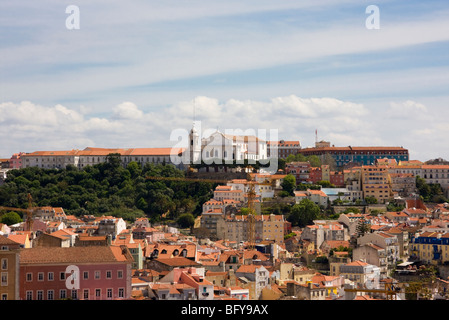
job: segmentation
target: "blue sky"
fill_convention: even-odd
[[[445,1],[368,1],[352,0],[282,1],[254,0],[128,1],[25,1],[0,3],[0,136],[0,157],[8,157],[14,152],[95,147],[148,147],[171,146],[170,133],[179,128],[187,129],[192,125],[194,100],[196,103],[196,119],[202,121],[202,128],[239,129],[277,129],[279,138],[300,140],[304,147],[314,144],[316,129],[320,138],[338,145],[375,145],[404,146],[410,150],[411,158],[425,161],[437,157],[449,158],[447,118],[449,114],[449,4]],[[80,11],[80,30],[68,30],[65,25],[68,5],[77,5]],[[380,13],[380,30],[368,30],[365,26],[368,5],[377,5]]]

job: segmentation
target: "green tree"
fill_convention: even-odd
[[[367,196],[369,197],[365,197],[365,200],[367,204],[377,204],[378,202],[377,198],[376,198],[373,196]]]
[[[135,161],[131,161],[127,166],[127,170],[130,172],[131,178],[135,179],[137,177],[141,175],[142,171],[142,166],[138,163]]]
[[[310,155],[312,156],[307,157],[307,161],[310,163],[311,167],[321,167],[321,161],[319,157],[315,155]]]
[[[16,224],[22,222],[22,218],[21,217],[18,213],[11,211],[0,216],[0,222],[9,226],[10,225]]]
[[[180,215],[177,220],[178,225],[182,228],[189,228],[193,226],[195,222],[195,219],[193,215],[189,213],[185,213],[185,214]]]
[[[326,180],[320,180],[322,181],[318,181],[317,184],[318,185],[322,186],[324,188],[335,188],[335,185]]]
[[[442,189],[440,184],[428,184],[425,179],[422,178],[418,176],[416,176],[416,186],[419,194],[425,202],[435,202],[440,203],[447,202],[448,200],[444,195],[443,189]]]
[[[282,183],[281,185],[284,191],[288,192],[289,194],[289,195],[293,196],[293,193],[296,188],[296,180],[295,176],[291,174],[287,174],[284,178]]]
[[[278,170],[285,170],[286,162],[286,160],[282,158],[278,158]]]
[[[314,220],[320,217],[320,207],[309,199],[305,198],[306,199],[301,200],[299,204],[295,204],[292,208],[287,220],[293,224],[291,225],[302,227],[312,224]]]
[[[398,212],[402,211],[405,207],[405,206],[394,201],[390,202],[389,202],[386,208],[388,212]]]
[[[364,235],[365,234],[370,232],[371,228],[370,224],[364,219],[360,219],[362,220],[359,220],[357,225],[356,228],[357,237],[360,237]]]

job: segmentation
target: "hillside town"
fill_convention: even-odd
[[[426,162],[409,159],[408,150],[402,147],[336,147],[325,141],[317,142],[314,147],[302,148],[299,141],[265,141],[246,136],[242,140],[218,132],[223,148],[200,141],[193,128],[190,134],[193,143],[187,148],[176,151],[177,156],[186,152],[193,163],[202,153],[206,158],[240,159],[244,160],[283,159],[284,165],[273,172],[258,168],[241,168],[212,165],[182,167],[192,178],[216,180],[213,196],[202,204],[202,211],[188,229],[174,223],[153,222],[147,216],[130,221],[110,215],[101,215],[96,212],[80,215],[66,214],[68,208],[49,206],[15,210],[23,215],[23,221],[13,224],[0,223],[1,300],[227,300],[231,301],[270,300],[447,300],[449,291],[449,205],[446,201],[449,196],[449,165],[442,159]],[[10,159],[2,159],[2,183],[7,183],[10,172],[31,167],[62,170],[71,165],[78,170],[104,162],[109,154],[118,154],[124,167],[131,162],[146,163],[163,166],[171,164],[171,148],[113,149],[87,148],[83,150],[57,151],[41,151],[14,154]],[[423,186],[439,185],[441,192],[431,195],[423,193]],[[15,209],[0,205],[1,214]]]

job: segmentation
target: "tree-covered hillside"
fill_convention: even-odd
[[[195,216],[201,213],[201,207],[203,203],[211,198],[214,185],[208,182],[177,181],[148,179],[147,177],[173,177],[180,178],[184,177],[184,172],[171,165],[157,164],[147,164],[143,167],[136,162],[129,163],[125,169],[121,164],[120,159],[117,155],[110,155],[105,163],[78,169],[73,166],[69,166],[65,169],[43,169],[35,167],[9,171],[4,185],[0,187],[0,206],[26,208],[28,204],[27,194],[30,193],[34,202],[33,206],[44,206],[63,207],[66,213],[79,216],[84,214],[101,215],[113,215],[131,221],[138,217],[148,216],[153,223],[163,218],[176,220],[183,213],[191,213]]]

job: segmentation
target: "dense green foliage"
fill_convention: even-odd
[[[440,184],[430,184],[426,183],[426,180],[418,176],[416,176],[416,185],[419,194],[425,202],[430,202],[441,203],[448,202],[448,200],[445,196]]]
[[[193,226],[195,222],[194,216],[190,213],[185,213],[181,215],[180,215],[178,219],[177,220],[178,225],[182,228],[189,228]]]
[[[296,188],[296,179],[294,175],[289,174],[285,176],[281,185],[283,189],[288,195],[292,196],[294,195],[294,191]]]
[[[313,224],[313,220],[317,219],[321,217],[321,212],[320,207],[309,199],[305,198],[300,201],[299,203],[292,206],[291,211],[287,219],[294,226],[305,227],[305,226]]]
[[[307,156],[303,156],[305,155],[299,153],[295,155],[291,154],[285,158],[285,160],[287,163],[292,162],[309,162],[312,168],[313,167],[320,167],[321,165],[321,161],[319,157],[315,155]]]
[[[21,217],[18,213],[14,212],[7,212],[5,213],[0,215],[0,222],[9,226],[10,225],[16,224],[22,222],[22,218]]]
[[[0,187],[0,206],[24,208],[28,206],[27,194],[30,193],[34,201],[33,206],[46,206],[63,207],[66,213],[79,216],[84,214],[101,215],[111,215],[132,221],[139,217],[148,216],[152,222],[159,221],[163,217],[176,221],[180,215],[188,213],[195,215],[201,214],[202,204],[211,198],[214,185],[208,182],[199,182],[149,179],[148,177],[159,177],[184,178],[184,172],[171,165],[157,164],[148,164],[142,166],[136,162],[130,162],[126,168],[122,166],[119,157],[115,155],[110,155],[105,163],[78,169],[73,166],[69,166],[65,169],[43,169],[35,167],[9,171],[4,185]]]
[[[333,256],[335,252],[348,252],[349,257],[352,258],[353,250],[351,247],[345,247],[341,245],[339,247],[330,249],[329,254],[329,256]]]

